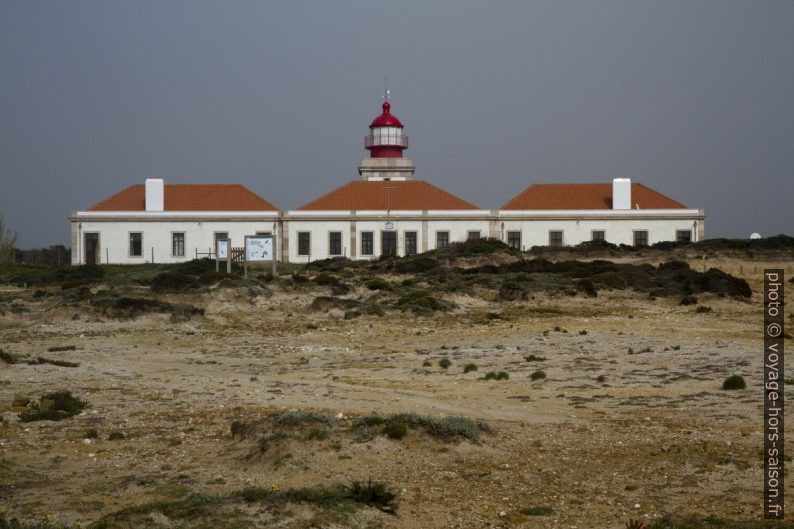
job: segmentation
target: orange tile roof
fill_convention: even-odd
[[[424,181],[419,180],[397,181],[362,181],[350,182],[298,208],[300,210],[461,210],[478,209],[478,207]]]
[[[277,211],[276,207],[243,186],[238,184],[164,184],[164,211]],[[120,192],[92,206],[88,211],[145,211],[145,185],[137,184],[128,187]]]
[[[511,210],[585,210],[612,209],[612,183],[580,183],[576,184],[532,184],[505,204],[500,209]],[[631,183],[631,208],[650,209],[687,209],[684,205],[640,183]]]

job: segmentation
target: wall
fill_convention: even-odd
[[[72,223],[72,264],[83,264],[85,259],[84,242],[84,234],[88,232],[99,232],[99,254],[101,263],[130,264],[152,263],[152,254],[156,263],[173,263],[194,259],[197,253],[206,255],[210,251],[214,252],[214,240],[215,232],[228,232],[233,247],[243,247],[245,235],[253,235],[257,232],[272,232],[274,219],[248,220],[215,220],[207,221],[171,219],[156,221],[147,221],[142,219],[126,220],[81,219]],[[142,232],[142,256],[134,257],[129,255],[129,232]],[[185,232],[185,256],[180,257],[172,255],[172,232]]]
[[[648,230],[648,244],[675,240],[677,230],[690,230],[693,242],[704,239],[704,215],[702,210],[630,210],[626,212],[605,211],[473,211],[357,211],[301,211],[215,214],[107,213],[96,215],[89,212],[79,212],[72,215],[72,248],[73,264],[82,264],[85,258],[84,237],[85,232],[99,232],[100,263],[136,264],[149,262],[168,263],[189,260],[214,250],[214,232],[228,232],[234,247],[243,246],[245,235],[253,235],[257,232],[271,232],[277,222],[277,252],[281,260],[299,263],[334,257],[329,255],[329,232],[341,232],[342,256],[355,259],[374,259],[381,255],[381,232],[387,230],[387,222],[397,234],[397,254],[405,255],[405,232],[417,232],[417,249],[419,253],[436,248],[436,232],[448,231],[450,243],[466,241],[469,231],[478,231],[481,237],[495,237],[507,242],[509,231],[521,231],[521,249],[548,245],[550,230],[563,231],[563,245],[575,245],[592,239],[592,230],[605,230],[607,243],[633,245],[633,230]],[[129,232],[143,232],[143,255],[137,258],[129,255]],[[173,232],[185,232],[185,257],[171,255]],[[298,256],[298,231],[311,233],[311,255]],[[361,232],[373,231],[373,255],[361,255]],[[281,239],[282,232],[288,235],[287,241]]]

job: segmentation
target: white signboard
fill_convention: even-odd
[[[245,256],[246,262],[267,261],[273,261],[273,235],[257,235],[255,236],[245,236]]]
[[[217,240],[217,247],[216,251],[217,255],[217,259],[223,260],[227,259],[228,244],[228,240]]]

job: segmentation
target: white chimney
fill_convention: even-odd
[[[631,210],[631,180],[628,178],[613,178],[612,203],[612,209],[617,210]]]
[[[159,211],[164,211],[164,179],[146,179],[145,184],[145,210],[154,212]]]

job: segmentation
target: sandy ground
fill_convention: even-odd
[[[171,297],[206,307],[206,316],[175,324],[165,314],[113,321],[55,305],[47,297],[20,302],[26,311],[0,316],[0,346],[7,351],[80,362],[79,368],[0,363],[0,408],[6,421],[0,429],[0,511],[29,520],[51,514],[58,520],[88,523],[127,506],[197,491],[219,495],[251,485],[280,488],[373,479],[385,482],[399,492],[397,517],[370,509],[351,515],[342,526],[426,528],[445,527],[623,527],[629,518],[652,519],[669,512],[740,519],[760,518],[762,482],[761,380],[762,358],[760,274],[734,260],[725,267],[742,267],[755,292],[750,302],[700,295],[700,303],[715,310],[702,315],[672,299],[652,299],[627,291],[604,291],[596,298],[541,295],[523,302],[503,303],[470,297],[455,298],[460,310],[427,318],[398,313],[344,320],[341,312],[312,313],[307,306],[323,288],[251,298],[245,289],[219,289],[199,295]],[[486,420],[495,431],[478,442],[444,443],[413,430],[401,441],[381,437],[362,443],[345,436],[313,441],[295,440],[273,453],[258,454],[252,441],[231,438],[231,421],[256,419],[277,410],[296,408],[345,414],[412,412],[433,415],[457,415]],[[91,404],[84,413],[66,421],[19,423],[12,404],[16,395],[36,397],[54,389],[69,389]],[[283,527],[325,527],[313,514],[297,507]],[[722,380],[739,373],[749,382],[747,390],[721,391]],[[250,511],[247,524],[269,528],[265,513]],[[508,371],[510,380],[484,381],[482,376],[489,371]],[[554,514],[528,517],[523,508],[549,506]],[[46,353],[47,347],[73,345],[77,350]],[[532,382],[530,372],[543,369],[548,378]],[[122,432],[125,440],[107,441],[109,432]],[[89,429],[97,429],[100,439],[84,441]],[[437,363],[446,356],[453,364],[444,371]],[[475,363],[479,370],[463,374],[464,364]],[[559,314],[532,311],[539,307],[559,309]],[[25,292],[5,287],[6,296]],[[503,319],[488,319],[488,312],[500,313]],[[528,354],[546,359],[526,361]]]

